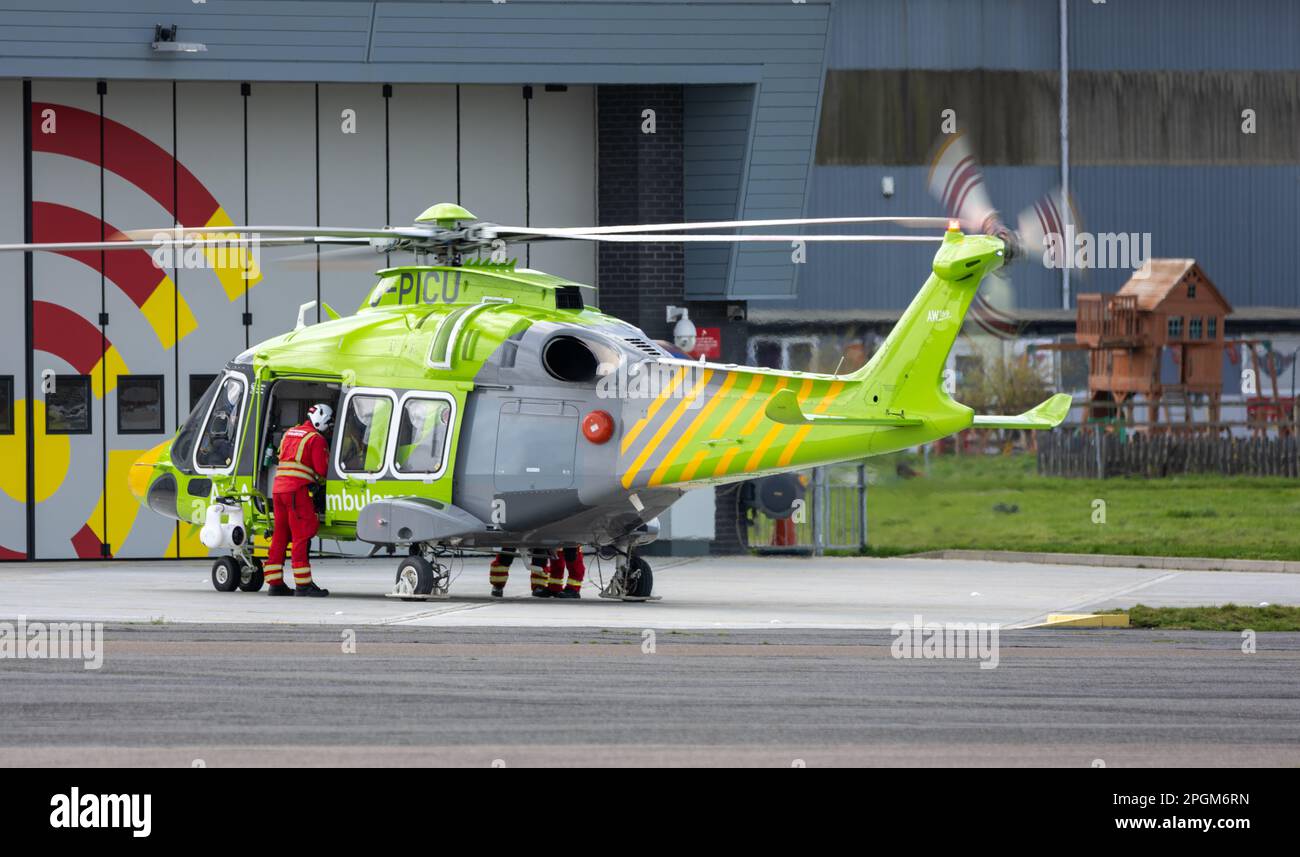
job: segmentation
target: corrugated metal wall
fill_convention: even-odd
[[[714,221],[735,219],[738,215],[753,120],[755,87],[743,85],[727,86],[688,86],[684,92],[683,198],[686,221]],[[735,248],[694,245],[685,248],[686,296],[693,300],[716,299],[727,295]]]
[[[1300,259],[1300,98],[1300,5],[1288,0],[1250,0],[1232,5],[1206,0],[1152,0],[1104,4],[1070,0],[1071,128],[1071,189],[1085,229],[1095,232],[1151,233],[1154,255],[1197,258],[1234,306],[1300,307],[1293,276]],[[986,152],[986,178],[994,204],[1010,216],[1059,183],[1059,152],[1036,142],[1055,131],[1057,101],[1026,97],[1019,108],[1002,96],[1055,87],[1059,60],[1057,3],[1014,0],[841,0],[834,6],[818,158],[811,183],[809,216],[943,213],[925,191],[924,134],[939,138],[938,100],[952,100],[959,123]],[[929,253],[919,248],[812,247],[799,275],[799,300],[774,303],[773,308],[900,310],[928,271]],[[1059,274],[1023,263],[1012,270],[1021,309],[1060,308]],[[1073,283],[1074,291],[1116,291],[1129,270],[1093,270]],[[1241,110],[1256,110],[1258,134],[1240,134]],[[837,86],[883,89],[848,98],[837,95]],[[880,193],[883,176],[893,176],[897,191],[891,200]],[[981,88],[969,93],[967,70],[980,70]],[[1021,84],[1007,81],[1007,73],[1023,75]]]
[[[51,0],[37,9],[21,0],[0,1],[0,77],[39,76],[169,79],[536,84],[601,84],[634,83],[743,84],[758,92],[745,182],[735,209],[749,217],[794,217],[804,211],[832,0],[712,0],[706,3],[683,0],[445,0],[441,2],[363,2],[351,0],[135,0],[125,12],[91,0]],[[794,271],[785,252],[750,246],[725,255],[733,261],[726,280],[730,296],[793,295]],[[207,52],[156,57],[149,46],[155,24],[179,26],[179,40],[205,43]],[[691,292],[717,294],[716,270],[695,264],[691,271],[711,271]],[[505,223],[506,215],[480,204],[479,216]]]
[[[1227,4],[1206,0],[1148,0],[1138,3],[1070,3],[1070,66],[1082,74],[1134,79],[1134,71],[1158,73],[1147,85],[1119,104],[1115,114],[1146,140],[1130,144],[1120,158],[1084,143],[1097,129],[1076,126],[1077,157],[1070,183],[1089,230],[1151,232],[1155,256],[1195,258],[1236,310],[1248,307],[1300,307],[1294,272],[1300,268],[1300,71],[1300,5],[1290,0],[1249,0]],[[1123,271],[1096,271],[1086,290],[1115,291],[1125,280]],[[1256,109],[1258,134],[1240,134],[1241,110]],[[1168,151],[1167,164],[1146,163],[1145,150]],[[1072,95],[1072,112],[1082,112],[1082,88]],[[1206,144],[1192,152],[1184,141],[1200,137]],[[1173,96],[1167,94],[1171,84],[1179,88]]]

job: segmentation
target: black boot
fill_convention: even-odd
[[[299,596],[314,597],[325,597],[329,595],[329,590],[320,588],[313,581],[305,586],[298,586],[295,593]]]
[[[534,587],[532,591],[532,596],[536,598],[548,598],[552,597],[552,594],[547,587]]]
[[[289,596],[294,595],[294,590],[290,587],[282,583],[281,584],[268,586],[268,595],[273,596]]]
[[[504,594],[504,588],[501,586],[493,586],[491,592],[491,596],[495,598],[503,598]]]
[[[552,597],[557,599],[570,600],[580,599],[581,597],[579,590],[566,588],[566,589],[553,593]]]

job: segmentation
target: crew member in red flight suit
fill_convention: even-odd
[[[531,549],[530,554],[529,565],[532,594],[538,597],[546,597],[550,594],[547,589],[548,576],[547,563],[550,558],[547,551],[540,549]],[[516,555],[515,552],[503,551],[495,555],[489,569],[489,578],[491,586],[491,596],[500,598],[504,596],[504,588],[508,580],[509,569]]]
[[[585,566],[581,547],[567,547],[555,552],[550,562],[548,578],[548,589],[549,597],[563,599],[577,599],[581,597],[580,592],[585,575]]]
[[[274,531],[264,572],[271,596],[296,594],[283,580],[283,565],[288,541],[292,541],[292,567],[297,596],[325,597],[330,593],[313,582],[309,556],[310,543],[320,527],[310,488],[323,483],[327,474],[329,445],[323,433],[330,429],[334,410],[327,404],[315,404],[308,411],[308,419],[302,424],[286,431],[281,442],[278,467],[273,489]]]

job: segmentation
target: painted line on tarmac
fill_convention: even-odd
[[[366,624],[393,625],[460,612],[485,608],[494,605],[488,604],[454,604],[438,609],[430,610],[381,620]]]
[[[1088,612],[1087,608],[1092,605],[1131,594],[1154,585],[1168,581],[1181,576],[1185,572],[1171,572],[1152,579],[1115,590],[1098,597],[1091,598],[1060,609],[1049,611],[1048,613],[1036,614],[1028,619],[1020,621],[1008,626],[1008,629],[1020,629],[1031,625],[1045,623],[1048,616],[1054,613],[1073,613]]]

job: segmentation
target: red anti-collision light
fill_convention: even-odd
[[[606,442],[612,437],[614,429],[614,420],[610,414],[602,410],[597,410],[591,412],[584,417],[582,423],[582,431],[586,439],[595,444],[602,444]]]

